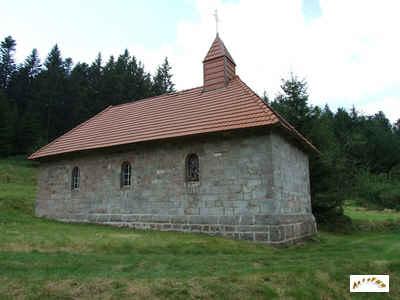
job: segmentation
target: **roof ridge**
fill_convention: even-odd
[[[104,109],[98,113],[91,117],[85,121],[74,127],[60,136],[51,141],[51,142],[40,148],[29,156],[28,159],[32,159],[35,155],[46,149],[55,143],[62,138],[73,132],[81,127],[90,121],[97,117],[101,115],[113,107],[111,104]]]

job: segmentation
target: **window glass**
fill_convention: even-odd
[[[199,159],[197,155],[195,154],[190,154],[187,156],[186,163],[186,180],[192,182],[200,181],[199,180]]]
[[[71,189],[74,190],[75,190],[79,189],[80,181],[80,172],[78,167],[74,167],[72,171],[71,185]]]
[[[121,167],[121,187],[126,186],[130,186],[131,184],[131,166],[129,162],[124,162]]]

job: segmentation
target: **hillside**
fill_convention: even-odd
[[[35,190],[36,165],[21,158],[0,159],[0,299],[130,299],[134,298],[161,299],[274,299],[347,299],[351,298],[375,299],[385,295],[363,294],[354,296],[349,293],[349,274],[390,274],[390,299],[400,299],[400,245],[399,232],[394,225],[389,232],[384,225],[377,230],[367,232],[359,231],[349,234],[336,234],[321,232],[314,239],[295,246],[280,248],[196,234],[139,231],[84,224],[66,224],[33,217]],[[350,208],[349,213],[360,220],[369,213]],[[385,222],[385,216],[375,211],[374,216],[369,222],[376,220]],[[398,215],[390,214],[396,223]]]

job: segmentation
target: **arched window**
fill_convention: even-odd
[[[199,159],[197,155],[193,153],[191,154],[189,154],[186,159],[186,180],[189,182],[198,182],[199,180]]]
[[[80,172],[78,167],[74,167],[72,171],[71,182],[71,189],[73,190],[77,190],[79,189],[80,181]]]
[[[121,166],[121,187],[128,186],[132,185],[131,184],[131,164],[128,162],[123,162]]]

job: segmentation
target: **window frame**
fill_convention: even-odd
[[[125,188],[133,186],[132,185],[132,166],[130,162],[129,161],[125,161],[121,164],[120,183],[121,188]]]
[[[186,156],[185,165],[185,176],[186,182],[191,183],[195,183],[200,182],[200,163],[199,156],[195,153],[191,153]],[[195,171],[193,175],[193,170],[191,170],[192,168],[197,171]],[[194,165],[192,164],[191,166],[191,161],[194,161]]]
[[[71,176],[71,190],[74,191],[78,191],[80,188],[80,168],[77,166],[76,166],[72,169]]]

